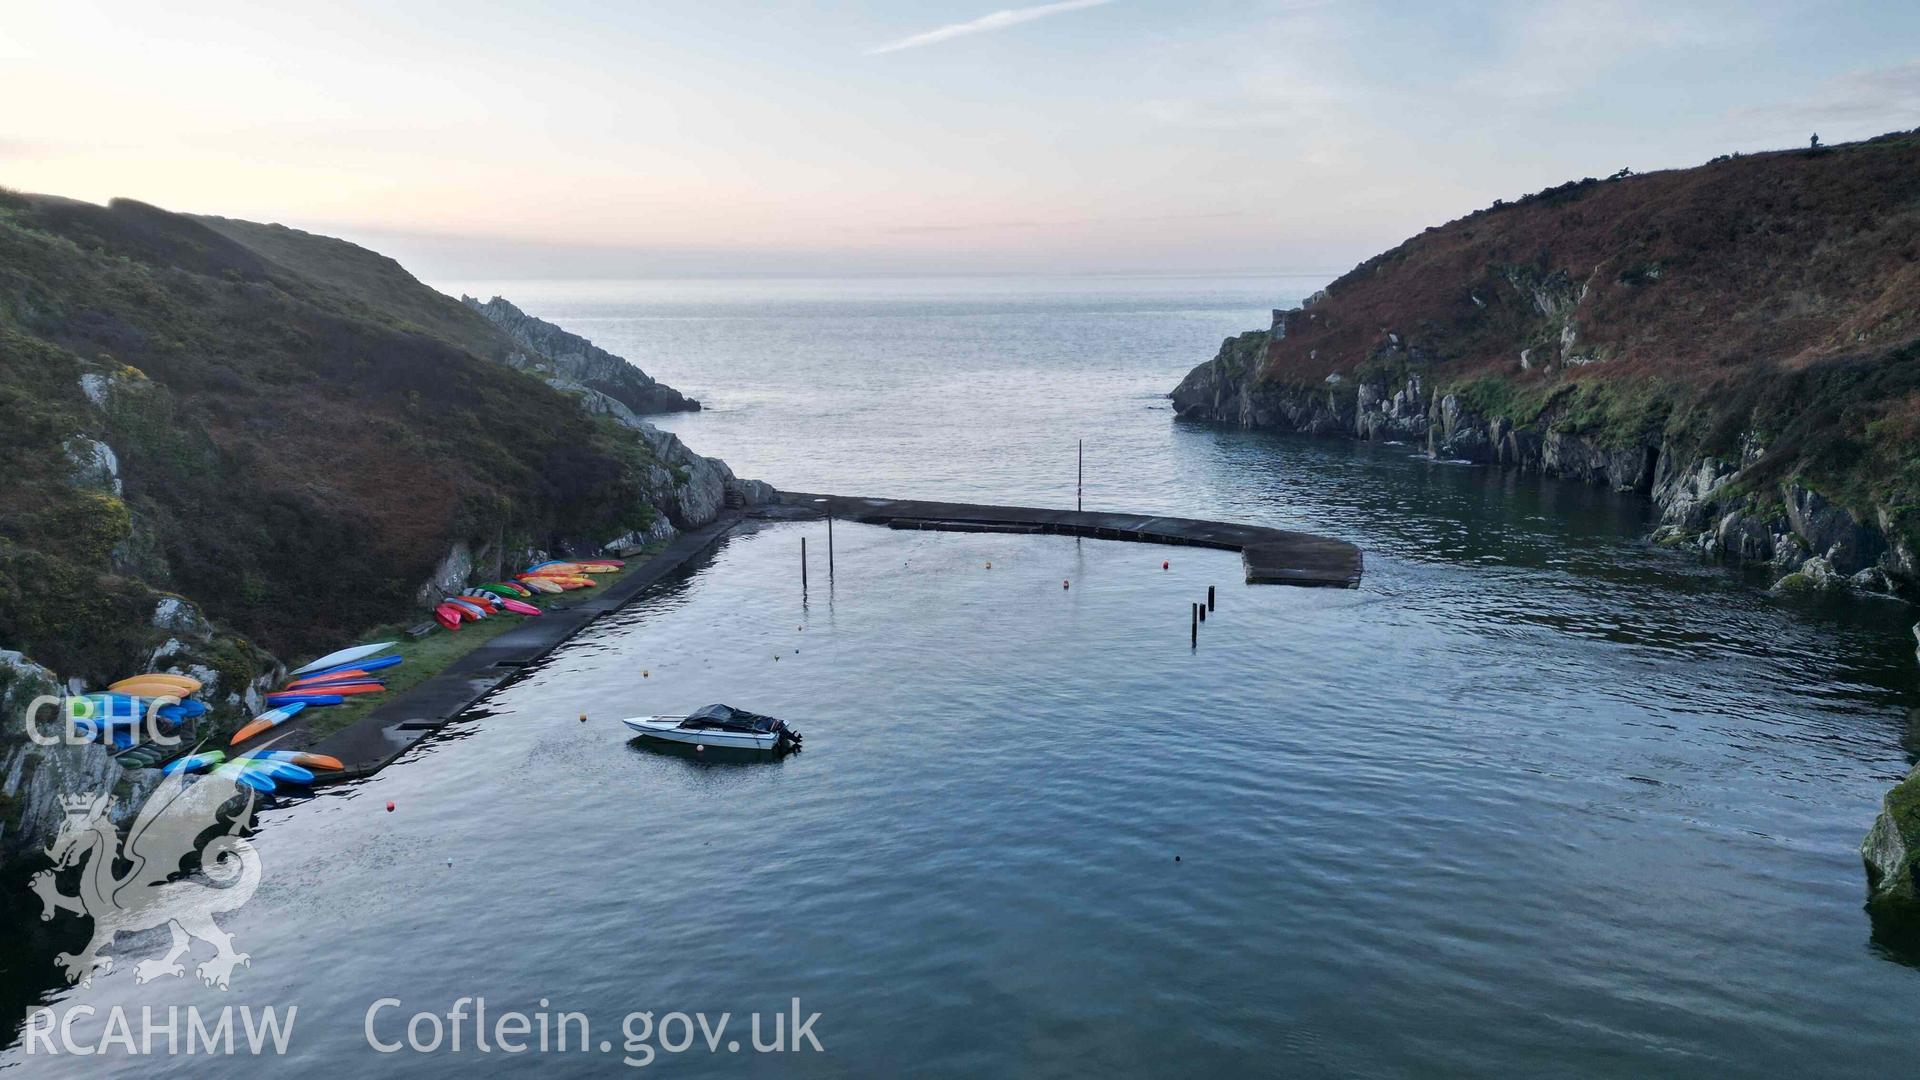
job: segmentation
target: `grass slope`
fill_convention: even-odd
[[[505,347],[483,320],[410,278],[397,265],[344,243],[289,270],[292,247],[325,239],[238,222],[207,223],[123,199],[103,207],[56,198],[0,193],[0,439],[11,474],[0,501],[0,642],[83,678],[121,675],[139,658],[156,589],[184,594],[217,620],[283,656],[315,652],[413,611],[413,593],[456,539],[498,553],[613,537],[653,519],[645,478],[653,456],[635,434],[584,414],[575,401],[489,358]],[[76,435],[110,444],[120,460],[124,493],[74,483],[69,443]],[[81,391],[84,376],[110,388],[98,407]]]

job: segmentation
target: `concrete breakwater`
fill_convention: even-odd
[[[1306,533],[1206,520],[1098,511],[1078,511],[915,500],[885,499],[781,492],[777,503],[789,510],[891,527],[959,531],[1035,532],[1137,542],[1234,550],[1241,552],[1248,583],[1330,587],[1357,587],[1363,572],[1362,550],[1350,543]]]

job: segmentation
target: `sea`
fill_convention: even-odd
[[[1646,501],[1554,479],[1427,459],[1421,447],[1248,431],[1175,419],[1166,395],[1193,365],[1325,283],[1326,274],[1243,277],[940,278],[442,282],[445,290],[506,298],[633,361],[706,405],[656,422],[745,476],[791,490],[1174,514],[1315,531],[1364,548],[1366,576],[1353,591],[1246,585],[1234,553],[1059,537],[903,532],[838,522],[829,574],[823,523],[771,524],[743,531],[511,681],[377,777],[271,806],[261,814],[259,890],[219,922],[249,959],[221,989],[194,977],[213,949],[195,941],[183,975],[138,980],[137,962],[168,951],[165,930],[121,938],[112,971],[72,988],[44,954],[8,958],[10,996],[31,1002],[0,1061],[26,1076],[477,1075],[876,1076],[1881,1076],[1911,1059],[1920,953],[1869,918],[1859,845],[1886,791],[1915,761],[1916,659],[1904,604],[1778,600],[1742,572],[1650,544]],[[618,719],[715,702],[778,715],[805,734],[804,750],[776,760],[633,743]],[[236,1052],[171,1053],[154,1026],[227,1016]],[[283,1044],[250,1053],[248,1024],[265,1009],[297,1010]],[[143,1054],[110,1037],[114,1016],[160,1045]],[[1217,602],[1193,644],[1190,611],[1212,588]]]

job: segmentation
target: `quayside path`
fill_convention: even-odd
[[[1235,550],[1241,553],[1248,583],[1357,587],[1363,572],[1362,552],[1353,544],[1305,533],[1205,520],[1120,513],[776,492],[771,502],[746,510],[728,510],[707,526],[680,535],[668,547],[604,590],[575,595],[480,645],[428,679],[382,703],[353,725],[316,740],[294,725],[276,745],[309,749],[339,758],[347,768],[343,772],[322,774],[322,783],[369,776],[604,615],[626,606],[750,521],[795,521],[828,518],[905,529],[1046,534]]]

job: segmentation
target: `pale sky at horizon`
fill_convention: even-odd
[[[1387,3],[1098,0],[761,5],[730,0],[628,7],[602,3],[336,4],[15,3],[0,27],[0,185],[97,201],[126,195],[173,209],[270,221],[349,238],[393,255],[425,278],[900,272],[1258,272],[1340,270],[1433,223],[1574,177],[1695,164],[1717,154],[1857,138],[1920,125],[1920,4]]]

